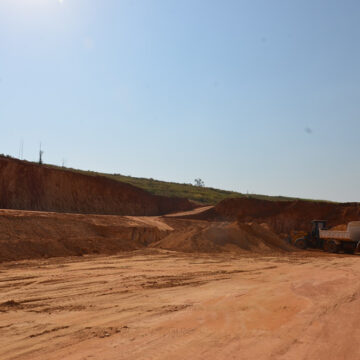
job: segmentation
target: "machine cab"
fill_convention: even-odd
[[[326,229],[327,221],[325,220],[313,220],[312,223],[312,232],[311,234],[313,239],[319,239],[319,230],[323,230]]]

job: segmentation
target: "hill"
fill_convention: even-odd
[[[147,178],[128,176],[117,173],[112,174],[64,167],[50,164],[44,164],[41,166],[51,169],[55,169],[63,171],[68,171],[74,173],[78,173],[89,176],[103,177],[123,183],[129,184],[145,191],[153,195],[162,196],[170,198],[176,197],[190,200],[203,205],[214,205],[225,199],[236,198],[245,198],[274,201],[290,201],[299,200],[314,201],[311,199],[303,199],[295,197],[277,196],[273,196],[258,194],[246,194],[238,192],[225,190],[209,187],[196,186],[189,183],[180,183],[157,180],[151,178]],[[27,163],[37,165],[39,165],[34,162],[24,161]],[[0,155],[0,158],[13,158],[6,156]]]
[[[118,173],[111,174],[70,168],[65,168],[48,164],[44,166],[75,172],[78,172],[87,175],[108,177],[107,178],[132,185],[142,189],[154,195],[169,197],[177,197],[191,200],[203,205],[214,205],[225,199],[234,198],[248,198],[275,201],[288,201],[299,200],[301,198],[280,196],[273,196],[258,194],[248,194],[209,187],[196,186],[189,183],[180,183],[157,180],[150,178],[135,177],[123,175]],[[309,199],[301,199],[305,201]]]
[[[146,215],[159,215],[174,212],[189,210],[197,207],[187,199],[154,195],[132,185],[102,176],[91,176],[86,174],[38,164],[0,156],[0,208],[7,209],[60,212],[94,214],[133,215],[137,216]]]
[[[170,182],[163,181],[145,178],[141,178],[121,175],[122,174],[100,174],[116,180],[128,183],[143,189],[153,194],[172,197],[174,196],[184,198],[204,204],[215,204],[225,199],[232,198],[253,198],[266,200],[283,201],[288,201],[296,199],[294,198],[279,196],[271,196],[256,194],[245,194],[238,192],[224,190],[208,187],[196,186],[191,184]]]

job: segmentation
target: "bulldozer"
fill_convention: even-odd
[[[327,228],[327,220],[312,220],[312,228],[311,232],[305,234],[295,240],[294,245],[300,249],[315,248],[322,249],[328,252],[334,253],[343,252],[352,254],[360,250],[360,221],[350,222],[347,227],[347,231],[331,230]]]

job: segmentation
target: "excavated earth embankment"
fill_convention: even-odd
[[[145,216],[152,216],[194,209],[195,205],[186,199],[180,198],[172,198],[161,196],[156,196],[136,187],[101,176],[84,175],[78,172],[59,169],[6,157],[0,155],[0,209],[10,209],[40,211],[50,211],[68,213],[100,214]]]
[[[0,262],[17,260],[67,256],[79,256],[87,254],[114,254],[148,248],[153,248],[192,253],[248,252],[257,253],[268,253],[294,251],[294,249],[266,227],[258,224],[240,224],[236,222],[213,222],[160,217],[139,217],[108,215],[91,215],[25,211],[17,210],[0,210]]]
[[[327,220],[330,227],[346,224],[351,221],[356,221],[360,219],[360,203],[337,203],[297,200],[299,201],[272,201],[244,198],[238,198],[236,199],[227,199],[222,201],[214,207],[210,208],[203,212],[192,214],[189,218],[213,221],[236,221],[239,223],[250,223],[265,224],[273,231],[278,234],[289,234],[295,230],[302,231],[309,231],[311,227],[311,221],[315,219],[320,219]]]
[[[213,207],[196,208],[194,204],[185,199],[154,196],[136,187],[99,176],[84,175],[76,172],[57,169],[5,157],[0,157],[0,208],[5,209],[0,211],[0,261],[102,253],[109,254],[146,248],[154,248],[193,253],[240,252],[263,253],[296,251],[293,247],[287,243],[283,239],[295,231],[309,231],[311,219],[328,219],[330,226],[340,226],[348,222],[360,219],[360,206],[356,203],[336,203],[301,201],[271,201],[243,198],[225,200]]]
[[[155,217],[134,217],[103,215],[90,215],[53,213],[11,210],[0,210],[0,261],[6,261],[46,257],[69,256],[77,256],[87,254],[114,254],[118,252],[135,250],[143,248],[153,242],[160,240],[174,229]]]

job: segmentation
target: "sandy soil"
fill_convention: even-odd
[[[202,255],[182,254],[157,250],[143,250],[115,256],[103,256],[97,255],[4,263],[0,265],[0,359],[62,360],[99,359],[147,359],[328,359],[360,359],[360,347],[357,341],[360,337],[360,284],[358,275],[360,270],[359,256],[331,255],[319,252],[272,256],[245,256],[224,254]]]

